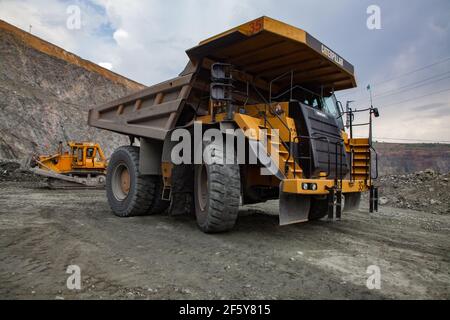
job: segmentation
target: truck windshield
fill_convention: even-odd
[[[341,115],[338,107],[336,98],[334,94],[329,97],[324,97],[323,100],[323,111],[324,111],[335,116],[337,118]]]
[[[337,120],[338,124],[341,128],[344,128],[344,125],[340,110],[338,106],[337,100],[334,94],[332,94],[332,95],[328,97],[324,97],[322,101],[323,101],[323,111],[333,115]]]

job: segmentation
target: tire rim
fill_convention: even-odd
[[[128,168],[125,164],[120,164],[115,168],[112,181],[112,188],[114,196],[117,200],[122,201],[128,196],[130,190],[131,184],[131,179]]]
[[[198,190],[197,194],[198,202],[202,211],[204,211],[207,205],[208,199],[208,180],[206,166],[202,165],[201,169],[199,171],[199,175],[197,184],[197,190]]]

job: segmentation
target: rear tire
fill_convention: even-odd
[[[132,146],[125,146],[117,149],[112,155],[107,168],[106,187],[107,199],[112,210],[115,215],[121,217],[130,217],[151,214],[160,212],[167,208],[168,204],[163,203],[161,199],[162,185],[161,176],[140,175],[139,170],[139,148]]]
[[[240,172],[238,164],[219,164],[225,162],[222,150],[213,144],[209,144],[205,148],[214,148],[216,152],[207,152],[209,159],[205,159],[205,163],[201,165],[196,165],[194,175],[194,193],[196,217],[199,228],[206,233],[215,233],[227,231],[233,228],[236,222],[238,214],[240,199]]]

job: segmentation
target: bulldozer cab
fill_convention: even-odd
[[[73,160],[73,166],[76,167],[82,167],[84,164],[84,151],[82,147],[74,146],[75,147],[71,147]]]
[[[78,168],[91,169],[103,167],[105,166],[106,160],[103,153],[101,149],[98,145],[90,143],[68,143],[71,150],[73,167]]]

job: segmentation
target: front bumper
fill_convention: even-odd
[[[282,191],[286,193],[298,194],[307,195],[327,195],[330,189],[336,186],[334,180],[328,179],[285,179],[283,183]],[[368,181],[362,180],[342,180],[342,186],[340,186],[343,193],[349,193],[364,192],[369,190],[370,184]],[[309,185],[306,190],[304,184]]]

